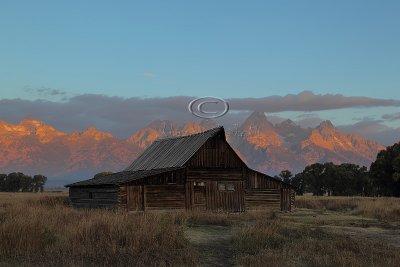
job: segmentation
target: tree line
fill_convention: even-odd
[[[276,177],[295,186],[297,194],[311,193],[314,195],[353,196],[357,195],[362,196],[391,196],[400,197],[400,142],[379,152],[376,159],[371,165],[369,170],[364,166],[348,163],[337,165],[331,162],[325,163],[317,163],[309,165],[300,173],[293,175],[290,171],[286,170],[283,171]]]
[[[0,191],[7,192],[44,192],[44,186],[47,180],[46,176],[40,174],[32,176],[27,175],[20,172],[15,172],[8,174],[0,174]]]

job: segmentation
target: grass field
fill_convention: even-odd
[[[47,192],[39,193],[23,192],[19,193],[7,192],[0,192],[0,205],[3,204],[17,203],[16,204],[26,201],[36,200],[47,197],[65,197],[69,196],[67,191],[64,192]]]
[[[400,261],[400,222],[399,217],[400,199],[388,198],[298,197],[296,210],[288,213],[259,210],[239,214],[188,212],[165,212],[127,213],[123,211],[95,210],[79,210],[69,207],[66,193],[0,193],[0,266],[397,266]]]

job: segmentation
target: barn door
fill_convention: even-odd
[[[290,191],[292,190],[285,188],[281,188],[281,210],[284,211],[290,211],[291,209],[291,195]]]
[[[141,186],[128,186],[127,189],[127,205],[128,211],[133,211],[142,210],[143,208],[143,190]]]
[[[193,193],[193,206],[195,209],[204,210],[206,209],[206,191],[205,182],[194,182]]]

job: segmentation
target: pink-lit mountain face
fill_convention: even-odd
[[[68,134],[57,131],[52,127],[36,119],[24,119],[17,126],[0,121],[0,173],[6,173],[16,171],[20,171],[29,174],[35,174],[42,173],[50,178],[69,179],[78,179],[89,174],[91,177],[94,173],[106,170],[117,171],[126,166],[134,158],[142,151],[135,145],[125,140],[115,138],[109,133],[99,131],[92,127],[88,128],[83,132],[75,132]]]
[[[215,127],[216,123],[208,119],[201,122],[189,122],[181,126],[175,122],[158,120],[139,130],[126,140],[116,138],[109,133],[103,132],[91,127],[82,132],[65,133],[58,131],[53,127],[35,119],[28,118],[15,125],[0,121],[0,173],[19,171],[29,174],[41,173],[51,178],[68,181],[91,177],[96,173],[102,171],[118,171],[123,169],[157,138],[194,134]],[[288,169],[295,173],[301,171],[307,164],[330,161],[336,163],[349,162],[365,166],[369,166],[383,146],[353,134],[347,134],[334,127],[330,121],[324,121],[318,127],[311,129],[304,129],[289,120],[273,125],[262,112],[254,112],[239,128],[232,131],[226,130],[227,140],[244,161],[253,168],[273,175],[284,169]]]

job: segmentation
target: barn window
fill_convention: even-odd
[[[89,192],[89,199],[93,199],[93,192]]]
[[[228,183],[226,186],[226,190],[229,191],[235,191],[235,187],[233,183]]]
[[[167,178],[167,184],[176,184],[176,178],[175,173],[172,173],[168,175]]]
[[[205,185],[205,183],[203,182],[194,182],[194,186],[199,186],[204,187]]]
[[[221,191],[226,191],[226,185],[223,183],[218,183],[218,190]]]

